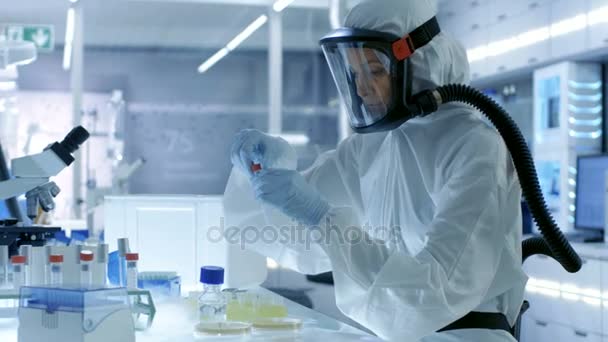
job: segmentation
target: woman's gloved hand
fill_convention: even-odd
[[[254,129],[246,129],[237,134],[231,149],[231,159],[233,166],[237,167],[250,176],[254,175],[251,169],[252,164],[259,164],[264,168],[269,169],[275,167],[277,162],[283,158],[287,158],[294,153],[288,142],[281,138],[271,136]]]
[[[257,198],[277,208],[286,215],[306,225],[318,225],[322,219],[330,209],[330,205],[323,199],[318,191],[308,184],[302,175],[297,171],[281,169],[263,169],[255,174],[252,179],[252,184]]]

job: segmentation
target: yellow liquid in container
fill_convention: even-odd
[[[231,301],[227,304],[226,311],[226,316],[227,320],[232,321],[242,321],[247,322],[252,321],[255,317],[255,311],[254,307],[252,303],[248,303],[244,304],[237,301]]]
[[[268,304],[266,305],[259,305],[257,309],[256,316],[258,318],[282,318],[287,317],[288,312],[287,311],[287,307],[283,305]]]

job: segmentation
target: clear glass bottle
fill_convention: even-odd
[[[63,264],[64,260],[63,255],[49,255],[49,285],[55,286],[59,286],[63,285]]]
[[[26,277],[27,273],[26,266],[27,268],[26,261],[26,256],[17,255],[16,256],[12,256],[11,261],[13,270],[13,289],[19,290],[23,286],[27,286],[27,281]]]
[[[226,299],[224,295],[221,291],[221,287],[224,281],[224,268],[213,266],[205,266],[201,268],[200,277],[200,281],[203,285],[204,289],[198,300],[199,314],[200,321],[225,321],[226,317]]]
[[[80,285],[84,288],[91,287],[93,282],[92,277],[92,264],[94,257],[93,252],[89,251],[82,251],[80,254]]]
[[[135,289],[138,288],[138,263],[139,257],[138,253],[125,253],[126,265],[126,287]]]

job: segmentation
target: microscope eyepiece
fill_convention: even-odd
[[[82,126],[77,126],[68,133],[65,138],[60,144],[64,148],[70,153],[72,153],[78,149],[80,145],[84,143],[88,139],[90,135],[88,131]]]

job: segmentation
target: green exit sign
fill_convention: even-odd
[[[28,41],[34,43],[39,52],[49,52],[53,51],[55,39],[54,38],[54,27],[51,25],[25,25],[11,24],[6,26],[5,33],[7,39],[15,41]]]

